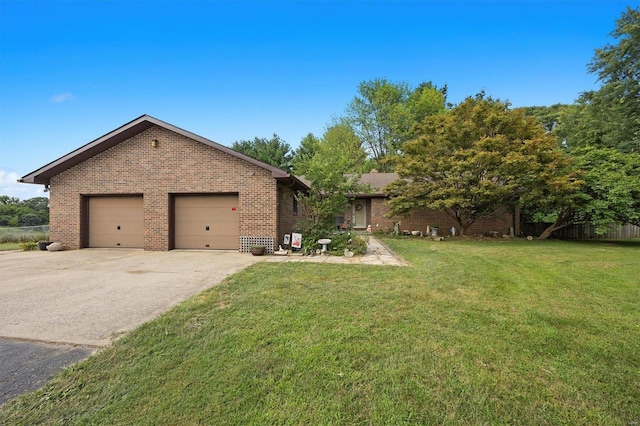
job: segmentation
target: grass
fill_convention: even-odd
[[[599,424],[632,425],[640,421],[640,269],[638,244],[503,241],[499,240],[435,242],[415,239],[386,240],[392,249],[412,263],[407,268],[325,264],[259,263],[140,327],[91,358],[64,371],[42,389],[9,402],[0,411],[0,424],[501,424]]]
[[[22,243],[15,242],[11,242],[1,243],[0,241],[0,251],[4,251],[21,250],[21,246],[19,245]]]
[[[0,251],[13,250],[22,249],[21,243],[36,243],[41,240],[48,240],[48,234],[42,231],[43,226],[36,226],[34,227],[0,227]]]

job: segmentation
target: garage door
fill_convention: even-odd
[[[239,228],[238,195],[208,195],[206,196],[175,196],[175,239],[174,244],[176,249],[210,249],[239,250]]]
[[[112,248],[144,248],[144,240],[143,199],[140,195],[133,197],[93,197],[89,199],[89,238],[88,247]]]

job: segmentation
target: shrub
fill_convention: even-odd
[[[34,250],[38,247],[37,242],[33,241],[28,241],[20,244],[20,246],[21,250],[25,251],[29,251]]]
[[[330,245],[330,253],[333,255],[344,255],[345,248],[347,249],[355,254],[365,254],[367,249],[368,242],[368,238],[360,235],[353,235],[349,232],[341,233],[336,232],[329,237],[332,241]]]

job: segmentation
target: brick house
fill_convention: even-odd
[[[45,185],[50,192],[50,239],[62,242],[70,249],[90,247],[126,247],[160,251],[175,249],[218,249],[248,251],[253,244],[265,244],[269,253],[293,228],[298,220],[294,192],[309,189],[303,182],[291,174],[192,133],[147,115],[144,115],[23,177],[20,182]]]
[[[371,192],[351,195],[354,199],[350,202],[350,206],[345,212],[344,217],[337,220],[349,223],[356,230],[365,230],[371,225],[371,232],[382,231],[388,232],[393,230],[395,221],[400,221],[400,231],[419,231],[426,233],[427,227],[438,225],[440,235],[449,235],[451,227],[456,226],[455,221],[444,212],[427,209],[415,211],[405,215],[388,218],[386,214],[390,211],[386,201],[388,197],[383,190],[385,186],[398,179],[398,175],[394,173],[380,173],[374,171],[361,175],[360,184],[369,185]],[[466,230],[466,235],[487,234],[508,235],[512,226],[517,235],[519,227],[517,215],[504,209],[500,209],[490,216],[477,221]]]

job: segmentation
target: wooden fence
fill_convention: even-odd
[[[552,236],[559,239],[576,240],[614,240],[636,238],[640,238],[640,226],[627,224],[601,235],[596,235],[594,226],[590,224],[579,224],[563,228],[553,232]],[[544,223],[526,223],[522,225],[523,235],[528,236],[530,235],[536,237],[540,235],[550,224]]]

